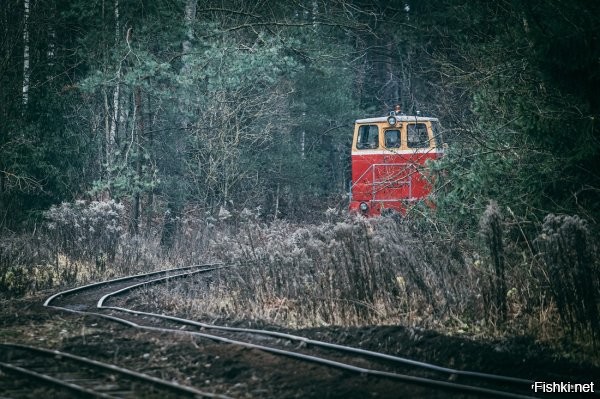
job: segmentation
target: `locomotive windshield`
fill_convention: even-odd
[[[364,125],[359,127],[358,136],[356,146],[357,149],[374,149],[379,147],[379,131],[377,125]]]
[[[400,148],[400,143],[401,143],[400,139],[401,137],[400,130],[386,130],[384,135],[385,139],[385,147],[388,148]]]
[[[409,148],[426,148],[430,147],[428,134],[427,130],[427,126],[423,123],[415,123],[413,124],[408,124],[407,129],[407,144]]]

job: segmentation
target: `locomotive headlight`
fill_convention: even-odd
[[[367,203],[363,202],[362,201],[360,205],[360,209],[362,212],[366,212],[368,210],[368,206]]]
[[[393,126],[396,125],[397,120],[396,120],[395,116],[389,116],[387,119],[389,125]]]

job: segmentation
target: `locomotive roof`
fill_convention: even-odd
[[[402,122],[413,122],[438,121],[438,118],[426,117],[417,116],[401,115],[395,115],[397,121]],[[358,119],[354,122],[359,124],[366,123],[374,123],[387,122],[388,115],[382,117],[366,118],[362,119]]]

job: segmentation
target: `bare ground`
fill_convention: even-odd
[[[394,398],[401,397],[434,398],[469,398],[473,396],[402,383],[380,378],[368,377],[300,361],[287,359],[262,352],[182,336],[178,337],[138,331],[92,317],[82,317],[45,308],[41,305],[46,296],[38,296],[23,299],[0,302],[0,342],[15,342],[64,351],[119,365],[162,378],[188,384],[202,390],[242,398]],[[374,326],[357,328],[333,327],[292,331],[298,335],[304,335],[316,339],[360,347],[454,368],[496,373],[546,381],[598,381],[599,369],[560,358],[526,337],[494,342],[480,342],[466,338],[444,336],[434,332],[396,326]],[[256,323],[230,320],[230,324],[257,327]],[[0,393],[9,376],[0,373]],[[39,387],[32,386],[32,397],[40,394]]]

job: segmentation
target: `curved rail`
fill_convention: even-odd
[[[168,280],[165,278],[157,278],[149,281],[132,285],[106,294],[99,299],[96,305],[98,309],[112,310],[137,315],[142,315],[207,329],[235,332],[249,333],[281,338],[306,344],[370,357],[422,368],[451,375],[468,377],[500,382],[530,386],[534,381],[520,378],[448,368],[428,363],[358,348],[330,343],[295,335],[265,330],[219,326],[171,316],[112,306],[103,305],[109,298],[146,285],[161,283]],[[221,342],[262,350],[268,352],[311,361],[364,374],[383,376],[409,382],[432,385],[452,389],[501,397],[520,398],[526,398],[526,396],[461,384],[446,382],[353,366],[331,360],[270,347],[231,339],[209,334],[189,331],[184,333]],[[141,325],[130,321],[127,324],[137,328],[158,328]],[[181,331],[173,329],[160,329],[157,331],[168,332]]]
[[[50,303],[56,299],[65,295],[83,291],[91,288],[109,285],[114,283],[127,281],[145,277],[148,277],[171,272],[175,272],[203,267],[209,267],[223,265],[220,261],[217,263],[212,263],[188,266],[168,269],[147,273],[141,273],[136,275],[117,278],[89,284],[59,292],[47,298],[43,305],[46,307],[51,307]]]
[[[256,334],[275,337],[303,343],[309,345],[337,350],[344,352],[357,354],[426,369],[451,375],[460,376],[517,384],[521,384],[530,386],[534,381],[520,378],[493,374],[461,370],[444,367],[433,364],[387,354],[344,345],[336,344],[295,335],[268,330],[232,327],[214,325],[166,315],[153,313],[118,307],[104,306],[99,305],[98,308],[114,310],[131,314],[148,316],[176,322],[201,328],[208,329]],[[110,294],[102,298],[109,297]]]
[[[272,331],[220,326],[213,325],[176,317],[111,306],[103,305],[109,298],[143,286],[160,283],[173,279],[230,267],[230,265],[212,264],[170,269],[170,273],[188,269],[185,273],[179,273],[147,280],[127,286],[106,294],[101,297],[96,304],[97,309],[113,311],[136,315],[143,315],[202,328],[233,332],[237,332],[266,335],[300,342],[311,345],[370,357],[422,368],[451,375],[482,379],[497,382],[531,386],[533,382],[526,379],[469,371],[447,368],[433,364],[362,349],[315,340],[305,337]],[[139,329],[167,333],[183,334],[260,350],[266,352],[320,364],[361,374],[389,378],[404,382],[477,394],[498,397],[524,399],[533,397],[493,389],[390,372],[361,367],[324,358],[228,338],[196,331],[188,331],[144,325],[117,316],[94,312],[82,311],[49,305],[54,299],[64,295],[102,285],[126,281],[127,277],[100,283],[92,284],[55,294],[46,301],[44,305],[79,314],[97,316]],[[129,279],[155,276],[164,271],[141,275],[133,276]],[[190,270],[204,265],[205,269]]]
[[[142,330],[193,336],[208,339],[219,342],[236,345],[250,349],[257,349],[269,353],[275,354],[328,366],[364,375],[369,375],[394,379],[399,381],[463,392],[486,395],[484,397],[496,397],[516,399],[535,399],[530,396],[523,395],[486,388],[467,385],[396,373],[365,368],[344,363],[320,357],[305,354],[247,342],[235,340],[219,336],[198,332],[148,326],[113,316],[98,314],[107,319]],[[74,311],[80,313],[88,313],[82,312]]]

